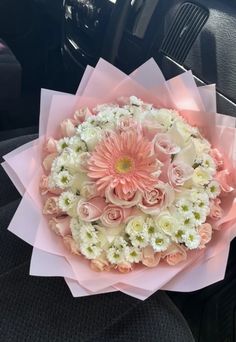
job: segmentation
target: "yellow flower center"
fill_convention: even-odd
[[[129,157],[128,156],[124,156],[117,160],[115,166],[115,170],[119,173],[126,173],[130,172],[133,168],[134,164],[133,160]]]

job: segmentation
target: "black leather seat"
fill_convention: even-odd
[[[12,52],[3,40],[0,40],[0,109],[10,103],[8,102],[19,98],[21,89],[21,66],[20,64]]]

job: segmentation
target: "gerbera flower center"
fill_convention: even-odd
[[[134,167],[134,163],[133,159],[128,156],[125,156],[118,159],[115,164],[115,168],[116,172],[121,173],[126,173],[130,172],[133,168]]]

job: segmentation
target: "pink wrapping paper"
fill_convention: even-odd
[[[43,89],[41,93],[41,103],[39,133],[39,139],[22,146],[5,156],[3,166],[6,171],[23,198],[9,226],[9,230],[34,247],[31,261],[30,274],[38,276],[63,276],[74,297],[119,291],[143,300],[159,289],[165,289],[175,291],[193,291],[223,279],[225,272],[230,243],[236,234],[236,203],[226,205],[225,214],[220,223],[222,229],[216,232],[208,247],[203,250],[191,252],[187,260],[173,267],[163,264],[151,269],[140,266],[130,274],[118,274],[114,272],[96,273],[89,268],[89,263],[83,258],[69,254],[59,238],[48,229],[46,220],[42,215],[42,204],[38,189],[39,178],[42,172],[42,145],[46,137],[51,136],[57,137],[58,125],[63,119],[71,117],[76,109],[85,106],[92,108],[97,104],[114,101],[118,98],[134,95],[158,107],[176,108],[192,124],[196,124],[213,144],[220,147],[221,152],[227,156],[229,169],[235,168],[236,158],[236,138],[235,119],[221,114],[216,114],[216,105],[215,86],[211,85],[197,88],[193,78],[191,72],[186,72],[166,82],[160,70],[152,58],[128,76],[105,61],[100,59],[95,69],[87,66],[76,95],[67,94]]]

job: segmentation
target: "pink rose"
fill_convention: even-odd
[[[235,186],[233,177],[234,179],[233,173],[231,173],[226,169],[225,169],[218,172],[217,173],[215,177],[217,181],[218,181],[223,192],[229,192],[233,191]]]
[[[87,172],[88,170],[88,161],[91,156],[89,152],[83,152],[79,154],[78,158],[79,164],[78,169],[79,167],[79,171],[83,172]]]
[[[141,200],[142,196],[140,192],[138,191],[131,193],[131,192],[126,194],[126,198],[125,199],[121,199],[113,187],[108,187],[105,191],[105,196],[108,202],[110,202],[118,206],[120,206],[124,208],[130,208],[138,204]]]
[[[63,217],[57,217],[59,218],[53,217],[49,222],[49,228],[53,230],[56,234],[63,237],[71,234],[70,223],[70,218],[69,216],[65,216]]]
[[[109,262],[103,257],[101,256],[96,259],[91,260],[90,266],[93,271],[100,272],[105,271],[109,271],[111,267],[110,266]]]
[[[149,119],[145,119],[144,121],[143,119],[142,125],[144,137],[145,137],[149,140],[152,140],[158,133],[162,133],[164,130],[163,126],[156,122],[156,120]]]
[[[105,227],[112,228],[112,227],[117,226],[124,222],[131,214],[132,210],[131,208],[123,208],[112,204],[108,204],[105,208],[103,213],[100,219],[102,223]]]
[[[98,196],[99,195],[97,189],[96,183],[92,181],[85,181],[82,185],[80,192],[81,196],[86,198],[87,199],[91,199]]]
[[[133,267],[131,263],[127,262],[123,262],[117,265],[118,272],[119,271],[121,273],[127,273],[133,270]]]
[[[88,107],[77,110],[76,111],[74,115],[74,119],[75,123],[80,124],[84,122],[88,117],[92,115],[92,114],[88,108],[86,108]]]
[[[174,199],[174,191],[168,183],[163,183],[161,182],[155,186],[152,190],[148,191],[148,190],[143,193],[143,196],[141,201],[138,206],[144,213],[152,215],[157,215],[161,211],[159,210],[164,209],[172,203]]]
[[[159,133],[154,137],[153,142],[153,146],[154,152],[157,158],[162,162],[166,161],[167,160],[171,157],[171,155],[178,153],[180,150],[180,149],[177,145],[172,142],[170,138],[167,134],[163,133],[161,134]]]
[[[161,257],[161,253],[155,253],[152,247],[150,246],[146,246],[148,247],[143,248],[142,253],[142,264],[148,267],[154,267],[158,265],[160,261]]]
[[[46,175],[42,175],[39,183],[39,188],[42,195],[46,195],[47,194],[49,190],[48,185],[48,177]]]
[[[52,164],[54,160],[57,156],[57,153],[52,153],[48,155],[47,155],[43,161],[43,166],[45,170],[45,171],[50,172],[52,165]]]
[[[199,249],[205,248],[205,245],[211,240],[212,236],[212,226],[208,223],[204,223],[199,227],[198,231],[201,238],[200,245],[199,244]]]
[[[210,212],[208,216],[212,219],[214,220],[218,220],[222,218],[223,214],[223,210],[220,205],[221,201],[219,198],[217,198],[215,199],[210,201]]]
[[[56,146],[57,141],[53,138],[49,138],[46,143],[45,148],[45,150],[49,153],[53,153],[57,152],[57,144]]]
[[[106,205],[105,199],[101,197],[97,197],[87,201],[84,199],[79,200],[77,207],[77,212],[79,216],[82,220],[90,222],[98,220],[101,216],[103,212]]]
[[[130,117],[124,117],[120,119],[118,123],[118,129],[121,131],[126,131],[132,129],[136,129],[138,128],[138,124],[137,121]]]
[[[224,166],[224,160],[223,156],[219,150],[215,148],[210,150],[210,155],[213,159],[216,165],[216,168],[218,171],[223,170]]]
[[[117,98],[117,103],[121,106],[127,105],[131,103],[130,102],[129,97],[121,96]]]
[[[136,190],[134,190],[130,189],[130,190],[126,192],[125,193],[121,184],[120,184],[116,186],[115,187],[115,193],[119,198],[119,199],[127,201],[133,200],[134,197],[136,193]]]
[[[63,241],[65,246],[68,250],[68,251],[74,255],[80,255],[80,253],[78,249],[74,240],[71,235],[67,235],[63,237]]]
[[[54,188],[49,188],[48,181],[48,177],[46,175],[42,175],[39,183],[39,188],[42,195],[46,195],[48,192],[56,195],[60,195],[61,194],[63,190]]]
[[[60,125],[62,135],[64,136],[62,137],[70,137],[74,135],[76,131],[74,124],[74,122],[73,121],[69,119],[65,119]]]
[[[188,179],[190,179],[193,173],[193,168],[187,164],[183,162],[174,162],[170,164],[168,171],[168,175],[169,183],[174,187],[182,186]]]
[[[48,215],[55,215],[57,216],[61,214],[62,212],[58,205],[59,199],[59,198],[55,196],[56,197],[49,197],[44,205],[43,212],[43,214]]]
[[[166,251],[162,252],[162,256],[169,265],[173,266],[187,259],[187,254],[185,249],[183,246],[173,243],[168,247]]]

